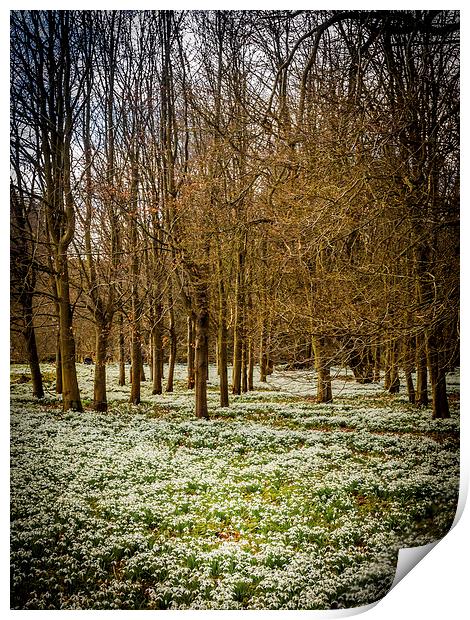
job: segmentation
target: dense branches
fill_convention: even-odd
[[[331,368],[347,363],[360,381],[377,380],[384,371],[386,389],[399,390],[399,370],[404,372],[410,402],[426,405],[428,372],[436,418],[448,415],[444,375],[455,362],[457,349],[459,145],[459,14],[452,11],[182,11],[12,12],[12,225],[28,236],[30,264],[44,270],[51,255],[59,317],[65,406],[81,407],[73,376],[74,350],[72,308],[95,323],[95,408],[106,409],[105,366],[119,315],[121,362],[127,351],[133,367],[131,402],[138,404],[143,360],[150,361],[154,393],[161,393],[166,342],[170,353],[167,389],[173,390],[173,368],[183,339],[189,352],[189,387],[195,386],[196,415],[207,417],[206,385],[212,334],[215,338],[222,406],[228,406],[228,348],[233,350],[232,393],[252,388],[254,360],[260,360],[260,380],[265,381],[273,361],[316,366],[318,400],[331,401]],[[23,302],[24,325],[33,325],[35,304],[24,296],[44,292],[15,254],[14,298]],[[39,230],[45,252],[34,253],[32,224]],[[128,331],[132,344],[122,344]]]

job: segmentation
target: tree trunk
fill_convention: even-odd
[[[266,351],[262,350],[260,353],[260,382],[267,382],[267,356]]]
[[[380,344],[375,346],[374,355],[373,381],[375,383],[379,383],[380,381],[381,369],[381,348]]]
[[[411,404],[415,404],[416,395],[412,377],[413,363],[413,352],[412,347],[411,338],[407,338],[406,343],[404,355],[405,356],[404,365],[405,378],[406,382],[407,388],[408,399]]]
[[[332,394],[330,370],[329,363],[325,358],[324,349],[324,343],[322,338],[317,337],[313,337],[312,342],[315,360],[315,367],[317,375],[317,402],[327,403],[333,401]]]
[[[387,392],[391,385],[391,366],[390,359],[391,353],[390,348],[390,344],[386,342],[385,346],[384,359],[384,388]]]
[[[56,348],[55,364],[56,370],[56,375],[55,388],[57,394],[62,394],[63,387],[62,386],[62,357],[60,347],[60,330],[58,330],[56,337],[57,341]]]
[[[365,347],[361,350],[354,349],[350,352],[349,359],[349,364],[357,382],[363,384],[372,383],[373,379],[374,362],[371,347]]]
[[[390,369],[390,384],[388,388],[389,393],[394,394],[399,393],[400,389],[399,370],[398,362],[399,348],[399,342],[395,340],[389,344],[389,354],[388,361]]]
[[[260,376],[260,382],[266,382],[267,380],[268,363],[267,344],[267,331],[266,322],[264,317],[262,317],[261,331],[260,336],[260,349],[259,354]]]
[[[188,389],[193,389],[195,386],[195,318],[193,312],[188,316],[187,323],[187,385]]]
[[[207,383],[208,363],[209,347],[208,349],[209,315],[206,300],[206,296],[204,292],[200,292],[199,296],[198,311],[196,317],[195,362],[195,409],[196,417],[209,419],[207,403]]]
[[[131,177],[130,202],[131,210],[129,214],[129,230],[131,254],[130,284],[131,292],[131,354],[132,382],[130,398],[130,403],[134,405],[139,405],[141,398],[141,378],[142,356],[141,332],[140,319],[141,307],[139,296],[140,255],[138,253],[139,237],[135,215],[138,211],[139,171],[137,153],[133,144],[130,152],[131,168]]]
[[[441,354],[440,349],[440,335],[438,332],[439,326],[433,326],[427,335],[427,351],[429,372],[431,385],[433,418],[450,418],[449,406],[447,398],[445,372],[443,371],[440,359]]]
[[[125,376],[125,345],[123,325],[123,317],[120,312],[119,319],[119,373],[118,386],[124,386],[126,381]]]
[[[244,277],[246,242],[246,233],[245,238],[244,245],[239,249],[238,253],[235,295],[235,312],[233,334],[233,356],[232,379],[232,393],[237,395],[241,394],[242,386],[242,367],[243,347],[245,334],[244,315]]]
[[[140,375],[141,361],[141,349],[140,332],[138,324],[134,323],[132,327],[131,356],[131,386],[130,403],[134,405],[139,405],[141,397],[140,389],[141,387]]]
[[[152,333],[153,364],[153,379],[152,394],[162,394],[162,357],[163,353],[162,348],[162,342],[161,313],[161,308],[157,307],[157,318]]]
[[[242,345],[241,371],[241,390],[244,394],[248,391],[247,372],[247,343],[245,338]]]
[[[174,371],[176,362],[177,350],[177,335],[176,330],[172,295],[169,301],[170,302],[169,317],[169,328],[170,348],[168,364],[168,374],[166,386],[166,392],[173,392],[174,375]]]
[[[408,367],[406,368],[405,369],[405,376],[407,387],[408,400],[411,404],[415,404],[416,395],[414,386],[413,382],[411,369]]]
[[[416,338],[416,358],[417,380],[415,404],[420,407],[427,407],[429,403],[427,385],[427,365],[425,340],[422,334],[419,334]]]
[[[253,391],[254,387],[254,360],[253,341],[251,336],[248,341],[248,360],[247,379],[247,383],[248,391]]]
[[[220,393],[220,407],[229,407],[228,375],[228,371],[227,367],[228,363],[227,348],[227,327],[225,323],[225,319],[224,319],[219,323],[218,334],[218,361]]]
[[[75,361],[75,342],[73,333],[72,316],[70,301],[68,274],[68,268],[66,260],[61,260],[57,288],[59,295],[60,340],[61,361],[62,369],[62,399],[64,411],[70,410],[79,411],[83,410],[79,391]]]
[[[40,367],[33,319],[32,300],[32,296],[28,294],[27,298],[23,298],[24,335],[32,381],[32,385],[33,397],[38,398],[44,398],[44,392]]]
[[[234,333],[233,358],[232,373],[232,393],[236,395],[241,394],[242,370],[242,340],[237,316],[235,320]],[[236,315],[240,312],[236,309]]]
[[[96,353],[95,360],[94,383],[94,394],[93,409],[97,411],[107,411],[106,377],[106,365],[107,345],[109,333],[109,326],[104,322],[97,322],[95,327],[96,331]]]

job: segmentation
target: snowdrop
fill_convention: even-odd
[[[47,402],[32,403],[22,382],[12,385],[11,438],[12,606],[24,609],[311,609],[363,605],[384,596],[393,579],[398,547],[426,543],[444,535],[451,524],[457,501],[459,476],[458,413],[454,408],[450,420],[433,421],[428,411],[413,412],[399,396],[382,402],[380,385],[361,386],[335,378],[339,399],[333,405],[316,405],[310,398],[312,377],[307,372],[277,372],[269,379],[273,390],[264,389],[232,399],[229,418],[218,406],[216,393],[208,394],[214,417],[208,421],[193,420],[192,394],[183,387],[173,395],[151,396],[149,385],[144,385],[142,407],[129,407],[123,387],[110,394],[110,408],[106,414],[63,412],[53,394]],[[80,380],[85,396],[93,394],[92,370],[79,366]],[[176,380],[183,381],[183,368],[178,367]],[[111,385],[116,368],[108,367]]]

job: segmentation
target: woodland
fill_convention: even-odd
[[[385,372],[385,390],[398,390],[398,368],[404,369],[410,402],[426,406],[429,381],[435,417],[448,416],[445,374],[457,362],[458,332],[459,60],[458,15],[452,12],[318,12],[314,11],[162,12],[13,12],[11,22],[11,175],[13,327],[22,333],[36,397],[42,393],[35,325],[57,333],[58,380],[65,410],[82,408],[76,377],[75,320],[82,318],[82,331],[94,331],[95,341],[87,351],[95,362],[94,408],[106,410],[105,362],[109,357],[141,367],[144,350],[150,364],[155,392],[171,391],[174,362],[187,346],[189,385],[194,383],[196,416],[208,416],[205,388],[209,356],[218,359],[221,405],[229,404],[228,363],[233,362],[233,394],[249,389],[254,362],[260,363],[262,380],[273,362],[316,365],[318,401],[332,400],[330,367],[341,362],[352,367],[359,381],[372,381]],[[140,403],[140,377],[135,373],[129,400]],[[168,357],[167,386],[162,385],[162,362]],[[416,367],[416,386],[409,376]]]
[[[59,11],[12,11],[10,15],[10,250],[13,537],[12,606],[18,608],[330,608],[370,603],[390,587],[394,554],[403,541],[426,543],[446,533],[455,510],[458,474],[460,62],[459,11],[444,10],[388,11],[361,10]]]

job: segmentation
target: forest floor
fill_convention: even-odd
[[[18,609],[322,609],[362,606],[380,598],[388,591],[395,575],[398,548],[425,544],[445,536],[454,518],[459,486],[459,374],[448,375],[452,418],[432,421],[430,409],[416,410],[407,403],[406,394],[388,395],[379,384],[358,385],[343,368],[333,382],[333,404],[316,404],[313,372],[276,370],[265,384],[255,383],[255,391],[231,399],[230,409],[218,407],[217,379],[213,368],[209,388],[210,421],[194,419],[193,394],[184,387],[184,366],[178,367],[175,393],[152,396],[150,381],[142,383],[142,405],[128,405],[129,386],[117,387],[117,366],[108,366],[109,412],[99,414],[89,409],[93,388],[93,366],[77,365],[85,413],[63,412],[53,389],[53,366],[43,365],[47,394],[44,400],[33,402],[27,366],[11,366],[11,607]]]

